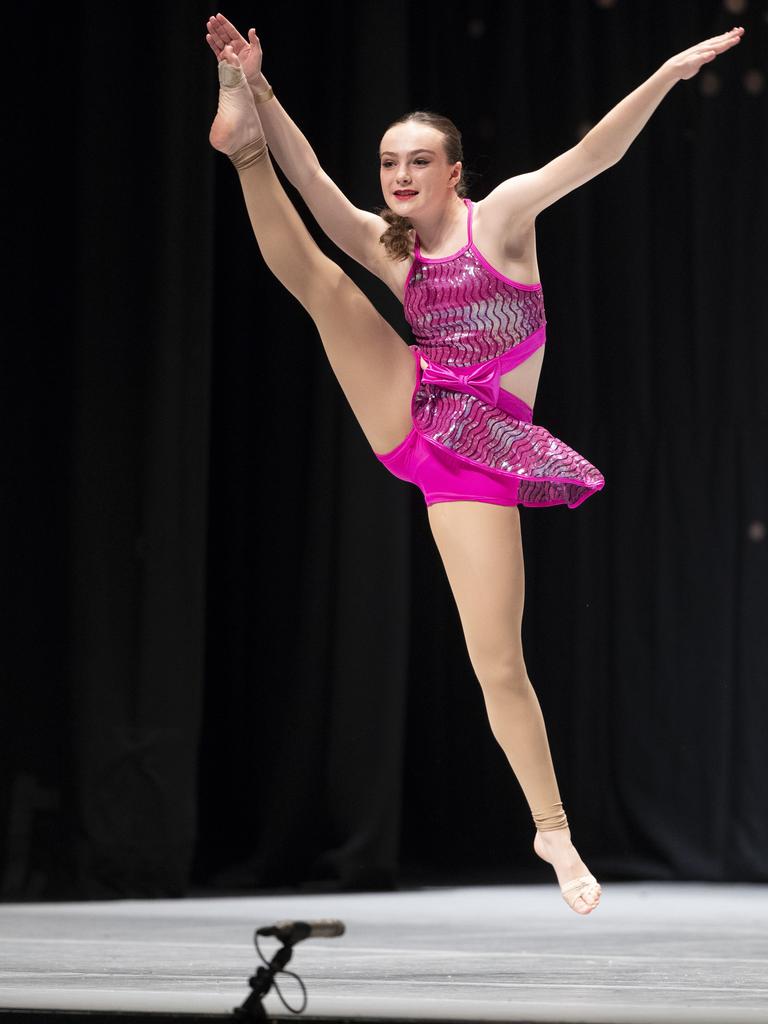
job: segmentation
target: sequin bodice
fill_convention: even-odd
[[[535,506],[565,504],[573,508],[605,484],[601,473],[577,452],[532,420],[533,408],[501,383],[511,371],[525,362],[546,342],[546,322],[541,285],[516,282],[499,273],[476,248],[472,239],[472,202],[466,199],[468,244],[447,258],[423,258],[416,236],[413,262],[405,282],[404,311],[417,343],[410,346],[414,355],[416,379],[411,399],[412,432],[391,452],[379,457],[400,477],[418,484],[429,502],[467,500]],[[508,494],[485,486],[480,477],[460,477],[461,466],[477,468],[508,483]],[[424,441],[433,449],[432,458],[423,446]]]
[[[421,256],[417,237],[413,262],[405,285],[404,312],[419,347],[431,361],[447,365],[466,366],[498,357],[525,339],[546,322],[541,284],[527,285],[506,279],[487,263],[472,242],[472,203],[465,198],[468,209],[468,242],[464,248],[451,256],[433,260]]]

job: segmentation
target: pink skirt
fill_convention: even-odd
[[[533,335],[497,359],[458,368],[430,363],[426,370],[421,367],[422,352],[416,345],[410,345],[416,364],[416,380],[411,400],[412,428],[402,442],[388,453],[373,452],[394,476],[416,485],[422,492],[427,506],[443,501],[473,500],[497,504],[542,507],[564,504],[573,509],[604,486],[604,476],[582,456],[544,428],[532,423],[532,410],[523,400],[498,386],[500,376],[519,363],[544,340]]]

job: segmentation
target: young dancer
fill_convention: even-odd
[[[323,172],[310,145],[279,104],[261,71],[261,48],[253,28],[246,41],[220,13],[208,20],[206,39],[219,60],[220,102],[210,133],[211,144],[229,157],[237,170],[254,233],[266,264],[313,318],[333,370],[374,453],[396,476],[416,484],[424,494],[430,525],[457,604],[470,658],[482,689],[491,727],[523,790],[535,823],[534,852],[554,867],[564,900],[580,915],[597,907],[602,889],[574,847],[558,789],[540,706],[527,674],[521,644],[524,579],[518,504],[577,506],[605,483],[598,469],[531,419],[545,341],[544,307],[535,257],[534,218],[541,210],[618,161],[671,86],[740,40],[741,27],[698,44],[666,62],[653,76],[607,115],[579,144],[538,171],[506,180],[478,204],[464,198],[460,136],[454,125],[440,115],[416,113],[390,125],[381,141],[381,184],[387,208],[381,216],[356,209]],[[371,305],[354,283],[318,249],[276,178],[266,144],[327,234],[346,252],[386,282],[400,299],[419,344],[408,346]]]

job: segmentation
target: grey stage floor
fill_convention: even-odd
[[[744,1021],[768,1023],[768,885],[677,883],[603,883],[602,903],[593,914],[582,917],[569,910],[555,886],[533,885],[418,889],[406,892],[10,905],[0,906],[0,1007],[228,1013],[248,995],[247,979],[256,967],[253,928],[284,919],[341,918],[347,933],[336,939],[309,939],[297,945],[288,967],[302,976],[308,991],[307,1015],[480,1021],[639,1022],[707,1021],[728,1024]],[[296,980],[279,974],[282,992],[294,1008],[302,1003]],[[268,1013],[292,1019],[273,990],[264,1001]],[[261,947],[269,958],[279,945],[268,937]]]

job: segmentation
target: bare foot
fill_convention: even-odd
[[[214,148],[228,155],[235,153],[248,143],[258,138],[264,134],[253,97],[237,56],[229,45],[224,48],[218,67],[220,87],[218,109],[209,133],[209,141]]]
[[[571,881],[579,877],[591,874],[571,842],[570,828],[542,832],[536,831],[534,842],[534,850],[538,856],[554,867],[561,890]],[[583,915],[588,914],[597,907],[600,899],[601,887],[596,881],[593,885],[585,886],[576,897],[572,891],[564,893],[564,897],[573,910]]]

